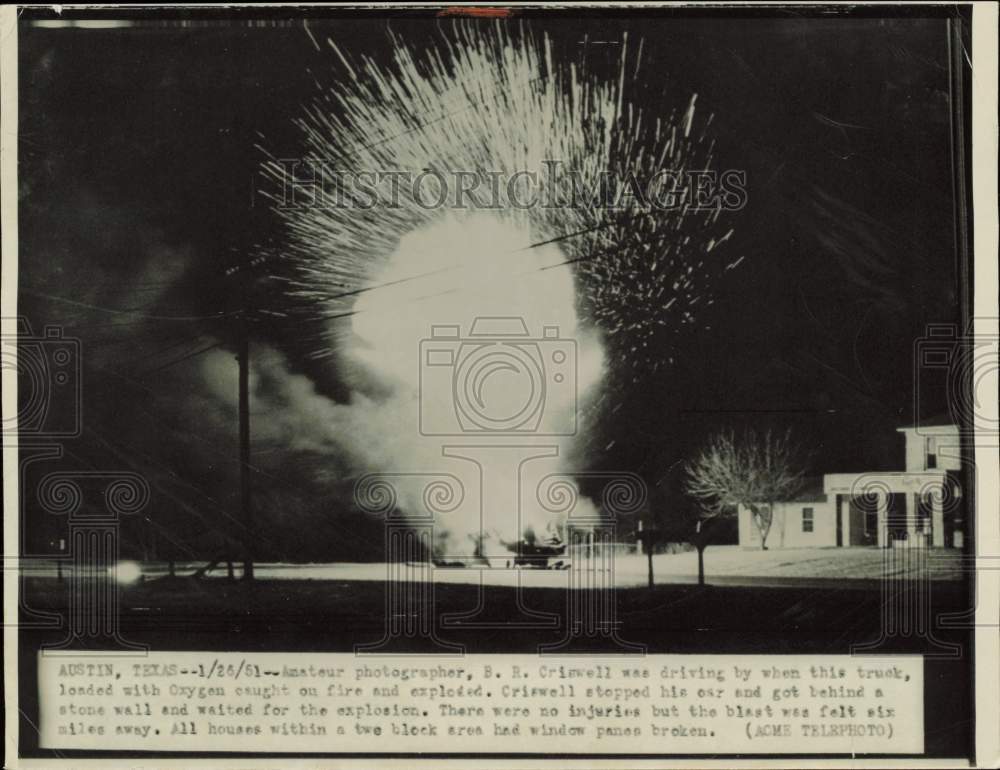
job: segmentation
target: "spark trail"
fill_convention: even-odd
[[[633,191],[665,170],[677,175],[712,167],[713,144],[708,135],[713,115],[698,121],[695,95],[684,108],[651,118],[627,98],[630,87],[642,74],[640,49],[633,57],[624,39],[616,76],[597,76],[578,63],[557,59],[551,40],[523,26],[456,22],[447,38],[428,49],[390,35],[394,58],[387,66],[368,56],[355,60],[333,40],[324,41],[338,64],[336,84],[324,89],[297,121],[303,137],[302,160],[339,174],[395,173],[398,187],[393,205],[331,205],[277,206],[288,235],[282,250],[292,266],[292,275],[283,275],[295,312],[324,326],[324,341],[316,345],[315,355],[333,355],[361,294],[382,289],[377,278],[403,236],[461,211],[429,206],[407,185],[398,185],[399,174],[473,174],[481,184],[469,197],[489,209],[489,181],[525,172],[538,175],[538,201],[573,205],[506,206],[492,213],[530,229],[533,243],[555,243],[576,275],[579,311],[603,331],[616,368],[637,375],[673,363],[673,338],[696,324],[699,314],[713,303],[713,288],[735,257],[721,248],[732,236],[720,206],[696,208],[692,197],[668,210],[652,207]],[[288,167],[273,159],[264,167],[275,188],[287,182]]]
[[[334,431],[359,469],[409,474],[435,469],[459,476],[466,490],[486,483],[497,519],[485,523],[475,502],[436,519],[440,554],[457,557],[486,553],[487,530],[496,533],[493,544],[516,542],[528,528],[539,534],[552,524],[551,515],[529,502],[517,520],[503,515],[518,505],[514,496],[496,506],[497,495],[515,495],[498,473],[468,476],[471,465],[442,457],[445,440],[423,433],[416,412],[429,406],[431,422],[455,420],[449,386],[421,393],[419,349],[434,324],[454,324],[466,334],[477,317],[518,316],[536,338],[547,325],[579,347],[575,383],[555,379],[545,384],[545,416],[561,419],[577,415],[575,435],[515,437],[528,449],[557,450],[530,464],[526,488],[551,473],[575,473],[588,464],[582,457],[609,373],[632,379],[671,362],[673,336],[695,323],[698,312],[712,302],[712,285],[730,262],[718,247],[730,238],[719,208],[651,207],[634,190],[665,169],[677,174],[710,167],[712,146],[696,116],[694,96],[684,109],[660,119],[647,118],[625,95],[641,68],[624,44],[615,77],[599,76],[559,58],[549,37],[536,37],[527,26],[458,22],[443,42],[419,48],[393,36],[393,60],[385,66],[366,56],[356,61],[333,41],[325,40],[337,63],[337,83],[322,91],[297,122],[302,134],[302,160],[332,183],[333,200],[287,205],[288,165],[275,157],[264,166],[286,235],[280,248],[287,290],[280,310],[295,317],[300,331],[319,330],[313,355],[337,357],[339,374],[353,395],[336,409]],[[465,179],[471,206],[427,205],[415,185],[392,183],[405,174]],[[505,205],[495,205],[493,181],[515,179],[519,173],[535,173],[534,205]],[[518,380],[499,367],[485,386],[486,400],[514,398]],[[346,175],[375,177],[390,173],[375,199],[340,184]],[[412,514],[420,506],[420,491],[402,484],[399,508]]]

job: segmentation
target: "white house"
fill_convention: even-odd
[[[776,504],[767,543],[768,548],[816,546],[939,547],[961,547],[963,539],[961,488],[955,475],[961,470],[960,437],[958,426],[942,418],[898,429],[905,437],[905,470],[889,472],[876,471],[825,474],[820,483],[809,481],[796,499]],[[760,534],[749,509],[739,508],[739,541],[742,546],[760,547]]]
[[[775,503],[771,526],[767,536],[766,545],[770,548],[819,546],[836,545],[836,529],[834,502],[830,501],[824,491],[824,482],[822,476],[806,480],[802,490],[793,500]],[[760,530],[753,520],[750,510],[741,506],[739,510],[739,543],[759,548],[761,544]]]

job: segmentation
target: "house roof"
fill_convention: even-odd
[[[919,419],[917,422],[902,425],[898,430],[937,427],[958,427],[954,418],[950,413],[942,413]]]
[[[803,478],[803,483],[798,493],[791,497],[774,501],[778,504],[789,503],[827,502],[827,496],[824,490],[824,476],[812,476]]]
[[[803,485],[799,492],[791,499],[785,502],[824,502],[827,498],[824,489],[824,478],[820,476],[806,477],[803,481]]]

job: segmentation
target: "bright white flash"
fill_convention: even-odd
[[[371,460],[383,470],[400,473],[447,472],[460,478],[468,496],[466,503],[439,523],[448,536],[444,551],[454,556],[468,555],[483,534],[494,552],[509,553],[503,544],[516,542],[527,527],[540,532],[551,524],[552,515],[541,508],[534,493],[543,475],[570,470],[566,461],[573,456],[578,406],[601,379],[604,355],[598,336],[577,324],[574,274],[557,244],[534,247],[529,229],[510,220],[480,213],[448,218],[401,238],[399,247],[353,306],[353,341],[343,346],[344,360],[361,379],[377,381],[393,393],[381,406],[381,415],[392,415],[391,426],[380,416],[362,424],[363,435],[352,438],[373,453]],[[479,456],[457,459],[469,443],[481,446]],[[489,342],[478,366],[473,358],[486,333]],[[499,447],[491,453],[481,448],[485,445]],[[406,479],[397,482],[406,494]],[[414,498],[403,505],[419,506]]]

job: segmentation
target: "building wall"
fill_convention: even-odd
[[[957,426],[935,426],[918,430],[911,428],[899,429],[905,436],[905,450],[906,470],[912,472],[921,472],[927,470],[960,470],[959,447],[960,449],[959,432]],[[928,467],[927,458],[929,448],[935,449],[936,459],[936,468]]]
[[[948,471],[937,469],[926,471],[871,472],[851,474],[825,474],[824,489],[828,497],[841,498],[842,505],[850,508],[848,541],[852,545],[879,545],[886,546],[899,539],[935,546],[953,545],[955,541],[950,534],[957,526],[961,529],[960,506],[956,505],[957,495]],[[945,508],[941,501],[942,497],[954,501]],[[900,530],[910,533],[903,538],[898,537]],[[943,491],[950,486],[951,492]],[[876,536],[872,542],[872,531]]]
[[[817,502],[786,502],[776,504],[774,519],[767,541],[768,548],[793,547],[828,547],[837,545],[837,501],[840,497],[842,524],[842,545],[878,545],[878,519],[866,516],[855,497],[863,492],[874,491],[888,496],[882,516],[890,514],[890,508],[895,509],[896,527],[906,526],[907,517],[912,520],[913,538],[927,537],[916,523],[918,497],[930,489],[939,487],[945,482],[946,472],[961,470],[959,430],[952,424],[900,429],[905,439],[905,471],[825,474],[823,487],[826,498]],[[739,544],[745,547],[760,547],[760,536],[749,509],[741,506],[738,513]],[[939,508],[932,518],[934,530],[933,545],[955,545],[949,529],[955,526],[952,521],[945,521]],[[802,532],[802,509],[811,507],[813,511],[813,532]],[[899,524],[898,516],[903,516],[903,525]],[[929,462],[928,454],[933,454],[933,462]]]
[[[817,547],[836,546],[836,521],[835,500],[829,498],[822,501],[777,503],[770,532],[766,541],[768,548],[795,547]],[[741,506],[739,510],[739,540],[741,547],[760,547],[760,535],[749,509]],[[806,507],[813,510],[813,523],[812,532],[803,532],[803,511]]]

